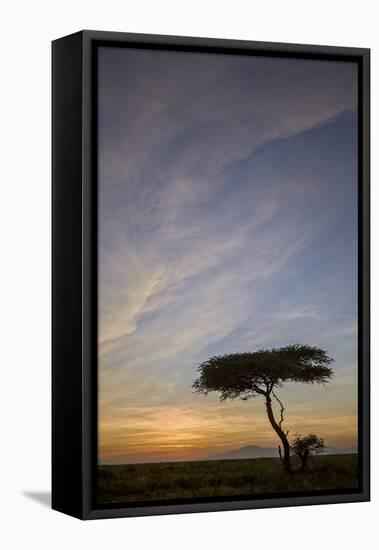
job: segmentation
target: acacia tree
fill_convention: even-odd
[[[322,453],[325,449],[325,444],[324,439],[319,437],[315,434],[309,434],[303,437],[297,433],[296,435],[291,443],[290,448],[291,452],[298,457],[301,462],[301,471],[305,471],[307,468],[308,460],[311,455]]]
[[[333,372],[329,365],[333,361],[324,350],[310,346],[296,344],[281,348],[265,349],[254,352],[238,353],[212,357],[198,366],[199,375],[193,384],[195,391],[206,395],[211,392],[217,392],[222,400],[239,398],[245,400],[261,395],[264,399],[268,418],[270,423],[280,440],[282,446],[278,446],[283,466],[286,472],[291,472],[290,457],[290,445],[287,437],[289,432],[283,430],[284,412],[284,406],[274,391],[287,382],[298,382],[310,384],[327,382],[333,377]],[[280,416],[279,420],[275,418],[272,403],[273,397],[280,406]]]

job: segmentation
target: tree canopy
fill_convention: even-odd
[[[300,457],[306,453],[311,454],[319,454],[325,450],[325,443],[324,439],[319,437],[315,434],[308,434],[307,436],[303,436],[296,434],[290,446],[292,452]]]
[[[333,371],[329,366],[333,361],[324,350],[306,345],[294,344],[285,347],[259,350],[255,352],[238,353],[211,357],[198,367],[200,374],[193,384],[196,392],[206,394],[210,392],[219,392],[221,400],[232,398],[248,399],[258,394],[263,395],[270,394],[274,388],[282,387],[285,382],[318,383],[326,383],[333,375]]]

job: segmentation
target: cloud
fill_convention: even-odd
[[[100,147],[100,168],[102,176],[123,185],[127,181],[132,185],[143,176],[159,173],[167,178],[196,173],[200,165],[202,174],[213,175],[228,163],[244,158],[269,140],[290,136],[326,122],[341,113],[356,108],[356,64],[257,57],[253,58],[224,56],[210,57],[197,54],[176,54],[162,52],[126,51],[119,52],[103,49],[100,53]],[[175,154],[175,163],[167,162],[173,150]]]

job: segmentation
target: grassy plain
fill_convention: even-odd
[[[297,461],[293,458],[294,475],[285,475],[279,458],[270,458],[166,463],[123,465],[99,465],[98,476],[98,502],[102,504],[109,503],[132,502],[179,499],[242,496],[286,492],[351,489],[357,488],[358,479],[357,455],[330,455],[313,457],[308,472],[302,473],[297,471],[299,467]]]

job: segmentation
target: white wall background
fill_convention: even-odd
[[[379,223],[376,214],[379,210],[377,181],[378,120],[375,100],[378,96],[379,60],[379,37],[377,26],[376,1],[320,0],[311,3],[300,0],[225,1],[131,0],[48,0],[16,1],[3,4],[1,31],[0,133],[2,158],[0,166],[0,256],[1,260],[0,309],[1,337],[0,458],[0,543],[4,549],[23,548],[106,548],[157,549],[260,548],[302,549],[375,547],[379,507],[377,499],[378,455],[375,451],[379,398],[375,398],[376,376],[373,371],[373,398],[373,502],[328,506],[82,522],[52,511],[39,500],[46,501],[50,482],[50,109],[50,40],[84,28],[122,31],[367,47],[372,47],[372,153],[373,243],[377,242]],[[373,246],[373,279],[378,278],[378,254]],[[373,337],[378,326],[379,308],[373,310]],[[373,303],[378,305],[378,286],[373,284]],[[373,369],[378,349],[373,340]]]

